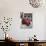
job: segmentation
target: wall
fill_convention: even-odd
[[[45,39],[45,35],[46,33],[45,33],[45,22],[46,20],[45,20],[45,16],[46,14],[45,13],[46,12],[46,6],[44,5],[46,3],[44,2],[44,4],[42,5],[42,7],[39,8],[34,8],[32,6],[31,7],[28,0],[0,0],[0,17],[4,17],[5,15],[6,17],[13,17],[13,22],[12,22],[12,25],[10,31],[7,32],[10,33],[12,36],[15,37],[17,40],[28,40],[29,39],[29,37],[32,37],[35,34],[37,35],[37,37],[39,40],[44,40]],[[20,13],[22,11],[28,13],[28,12],[33,13],[33,28],[32,29],[22,29],[20,28],[21,23],[20,23],[21,22],[21,19],[20,19]],[[0,39],[2,39],[2,36],[0,36]],[[2,33],[2,30],[0,34],[3,35],[1,34]],[[45,34],[44,34],[45,33]]]

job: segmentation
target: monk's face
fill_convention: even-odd
[[[28,26],[31,24],[32,20],[31,16],[29,15],[24,15],[23,19],[22,20],[22,24],[24,24]]]

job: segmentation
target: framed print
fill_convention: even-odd
[[[21,28],[32,28],[32,13],[26,13],[22,12],[20,13],[21,23]]]

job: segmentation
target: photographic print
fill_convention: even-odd
[[[21,28],[32,28],[32,13],[26,13],[22,12],[20,13],[21,23]]]

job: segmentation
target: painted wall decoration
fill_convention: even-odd
[[[7,17],[3,17],[3,21],[2,19],[3,22],[0,23],[2,31],[6,32],[9,31],[10,31],[10,27],[12,23],[12,18]],[[1,26],[1,24],[2,24],[2,25]]]
[[[37,8],[42,4],[42,0],[29,0],[30,5],[35,8]]]
[[[7,32],[10,31],[12,23],[12,18],[10,17],[4,17],[0,16],[0,30],[4,33],[1,33],[2,37],[1,35],[2,39],[4,38],[4,40],[7,36]]]
[[[32,13],[28,13],[20,12],[21,24],[21,28],[32,28]]]

